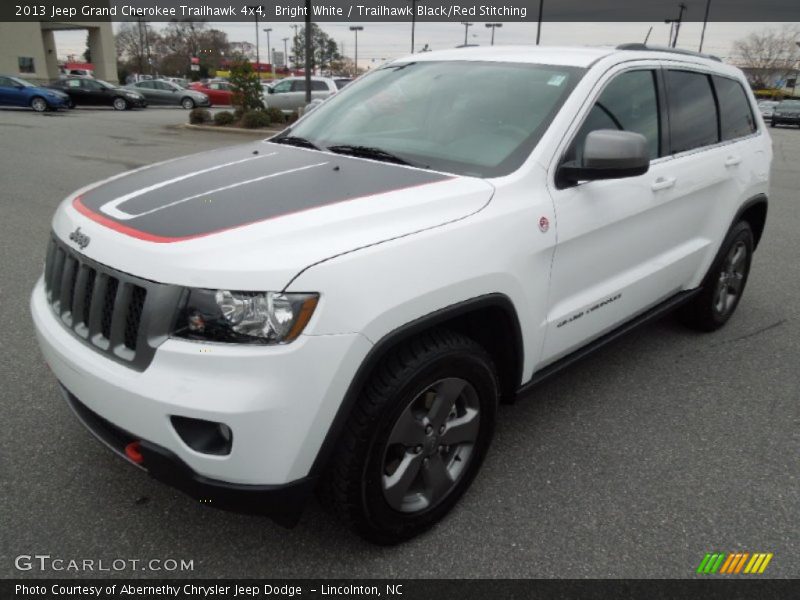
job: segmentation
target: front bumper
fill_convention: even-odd
[[[297,523],[305,505],[316,484],[316,478],[310,476],[286,485],[250,485],[232,484],[199,475],[170,450],[148,441],[139,439],[93,412],[62,386],[61,390],[67,403],[84,426],[103,443],[120,456],[131,462],[124,449],[132,443],[138,443],[142,459],[142,463],[132,463],[143,468],[155,479],[181,491],[198,501],[213,507],[248,514],[268,516],[281,525],[292,527]]]
[[[800,125],[800,114],[796,115],[784,115],[778,116],[773,114],[770,121],[774,124],[779,124]]]
[[[169,339],[159,346],[148,368],[139,372],[112,360],[82,342],[62,324],[48,303],[41,278],[32,292],[31,307],[36,333],[43,355],[60,383],[88,410],[136,440],[142,440],[171,458],[170,462],[195,486],[198,480],[214,486],[297,486],[307,478],[350,381],[372,345],[360,334],[304,336],[285,346],[252,346],[201,343]],[[229,455],[201,453],[189,447],[172,425],[172,416],[222,423],[230,427],[233,439]],[[161,469],[148,467],[152,474],[165,472]],[[169,484],[178,485],[171,477],[164,477]]]

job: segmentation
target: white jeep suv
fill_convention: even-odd
[[[389,544],[420,533],[445,515],[469,486],[490,446],[498,401],[508,400],[637,324],[676,308],[688,325],[711,332],[725,324],[739,303],[766,219],[771,142],[742,72],[708,57],[629,44],[616,49],[503,47],[432,52],[397,60],[362,78],[274,138],[169,161],[122,174],[71,194],[56,211],[44,274],[33,290],[31,307],[42,351],[76,416],[109,447],[153,476],[213,505],[269,515],[291,525],[315,488],[362,537]]]

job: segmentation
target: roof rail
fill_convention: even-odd
[[[707,54],[686,50],[668,47],[654,46],[648,46],[642,43],[624,43],[626,44],[621,44],[616,47],[617,50],[624,50],[647,51],[672,53],[677,54],[691,56],[713,60],[719,62],[723,62],[720,58],[714,55]]]

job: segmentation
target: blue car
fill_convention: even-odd
[[[0,105],[11,106],[29,107],[38,112],[43,112],[47,110],[62,108],[69,108],[69,97],[64,93],[59,91],[36,86],[20,78],[0,75]]]

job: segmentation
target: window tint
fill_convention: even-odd
[[[654,72],[650,70],[629,71],[618,76],[606,87],[589,113],[588,117],[581,127],[567,155],[567,159],[580,161],[586,136],[593,131],[601,129],[624,130],[643,134],[647,140],[651,159],[660,156],[660,130],[658,104]]]
[[[290,80],[286,80],[276,84],[273,88],[273,93],[282,93],[290,91],[293,82]]]
[[[713,144],[719,141],[716,106],[709,76],[701,73],[685,71],[669,70],[665,73],[670,114],[671,152],[676,153]]]
[[[301,92],[306,90],[305,79],[300,79],[302,80],[295,80],[292,85],[292,91],[295,92]]]
[[[719,105],[722,139],[729,140],[745,136],[754,133],[756,129],[755,122],[748,99],[744,90],[739,82],[724,77],[714,76],[713,78]]]
[[[13,83],[12,82],[9,78],[3,77],[0,76],[0,87],[13,87]]]
[[[143,82],[136,83],[137,87],[148,89],[153,89],[153,82],[149,81],[143,81]]]
[[[312,83],[312,90],[315,91],[328,91],[328,87],[326,83],[327,82],[322,81],[312,80],[311,85]]]

